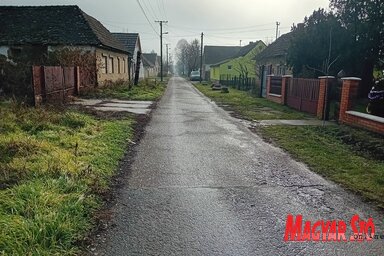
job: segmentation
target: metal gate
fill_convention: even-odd
[[[300,111],[307,112],[316,115],[317,113],[317,108],[319,96],[320,84],[320,79],[313,79],[293,78],[287,86],[286,94],[287,104],[289,106]]]

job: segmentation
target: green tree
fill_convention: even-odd
[[[288,63],[293,69],[293,75],[305,77],[315,77],[323,75],[336,75],[347,64],[346,60],[349,56],[348,47],[349,37],[346,29],[341,24],[332,12],[327,12],[323,9],[319,9],[310,16],[305,18],[303,23],[292,27],[292,32],[294,35],[289,48],[287,58]]]
[[[335,11],[338,18],[343,25],[348,31],[352,38],[351,37],[352,44],[350,48],[353,53],[350,56],[349,62],[353,64],[352,69],[349,71],[354,75],[362,77],[365,85],[365,93],[370,87],[370,83],[372,80],[373,69],[374,65],[383,68],[384,66],[384,0],[366,0],[362,1],[358,0],[330,0],[330,5]]]

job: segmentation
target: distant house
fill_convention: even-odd
[[[243,76],[241,77],[256,78],[257,74],[255,67],[256,62],[254,58],[261,52],[266,48],[265,44],[261,40],[256,42],[251,42],[247,45],[243,47],[233,56],[229,59],[220,62],[212,65],[210,72],[211,80],[230,79],[236,76],[236,77]]]
[[[287,75],[292,75],[292,70],[288,67],[287,62],[287,52],[290,45],[290,42],[293,36],[292,32],[280,36],[276,41],[275,41],[267,47],[259,54],[255,57],[258,67],[260,70],[261,88],[265,89],[261,96],[266,96],[266,91],[265,93],[267,76],[270,75],[280,76]]]
[[[207,80],[211,80],[212,78],[210,73],[211,65],[216,64],[223,61],[228,59],[236,55],[239,51],[241,47],[239,46],[210,46],[208,45],[204,47],[203,60],[203,68],[204,72],[203,75],[203,79]]]
[[[144,78],[144,74],[143,61],[141,60],[142,56],[142,49],[141,44],[140,37],[138,33],[112,33],[114,37],[120,41],[124,46],[126,50],[130,53],[129,55],[129,59],[130,79],[134,79],[135,72],[137,67],[138,55],[140,58],[140,69],[139,78]]]
[[[21,56],[29,56],[30,63],[41,64],[47,59],[50,53],[63,49],[74,49],[89,53],[95,56],[95,66],[97,81],[98,84],[103,84],[108,81],[128,80],[128,52],[124,47],[99,21],[83,12],[78,6],[21,6],[23,7],[0,6],[0,54],[5,55],[9,60]]]
[[[144,53],[142,55],[144,70],[144,77],[147,78],[152,77],[156,77],[158,74],[160,70],[159,66],[160,66],[158,57],[156,53]]]

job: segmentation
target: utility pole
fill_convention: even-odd
[[[278,37],[278,28],[280,24],[281,23],[277,21],[276,24],[276,41]]]
[[[169,51],[168,45],[170,44],[166,44],[166,54],[167,58],[166,65],[166,71],[168,75],[169,67],[169,58],[168,49]]]
[[[160,66],[161,82],[163,81],[163,49],[162,45],[163,45],[162,41],[163,37],[162,27],[163,23],[168,23],[168,21],[164,21],[160,20],[162,21],[154,21],[160,24],[160,56],[161,54]],[[164,33],[164,34],[168,34],[166,33],[168,32]]]
[[[202,31],[201,36],[201,50],[200,48],[201,52],[200,67],[200,84],[202,81],[203,65],[203,40],[204,34]]]

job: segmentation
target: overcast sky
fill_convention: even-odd
[[[223,0],[96,0],[82,0],[78,1],[66,0],[0,0],[0,5],[78,5],[83,11],[97,19],[112,32],[136,32],[140,33],[143,51],[147,52],[154,51],[159,53],[159,24],[153,21],[158,20],[165,20],[169,22],[164,27],[163,32],[169,32],[164,37],[164,44],[168,42],[172,52],[179,40],[183,38],[190,41],[196,38],[200,39],[201,32],[205,33],[204,45],[240,45],[240,39],[243,46],[251,41],[262,40],[267,43],[271,43],[275,39],[276,29],[276,21],[280,22],[279,33],[283,34],[289,32],[292,24],[302,22],[305,16],[309,16],[315,9],[322,8],[328,9],[329,0],[233,0],[229,1]],[[140,7],[140,3],[149,21],[149,23]]]

